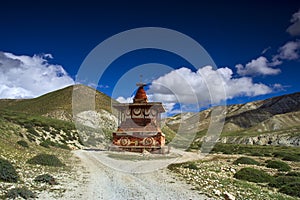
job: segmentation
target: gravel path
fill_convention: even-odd
[[[107,152],[78,150],[73,152],[81,161],[82,167],[89,173],[81,174],[81,182],[75,182],[71,183],[67,186],[66,191],[61,197],[55,197],[55,199],[87,199],[122,200],[129,200],[133,199],[144,200],[142,199],[149,200],[155,199],[164,200],[170,199],[170,200],[210,199],[205,196],[190,188],[190,186],[180,181],[173,178],[166,168],[146,173],[133,173],[117,170],[107,166],[108,159]],[[135,163],[144,164],[148,161],[130,161],[122,160],[117,164],[124,165]],[[46,196],[39,196],[43,199],[51,199]],[[102,162],[105,157],[104,164]]]

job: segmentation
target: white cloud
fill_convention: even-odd
[[[277,57],[281,59],[288,60],[294,60],[299,58],[300,40],[296,40],[298,41],[290,41],[286,43],[286,44],[279,48],[278,52],[280,53],[276,56],[274,57]]]
[[[270,46],[266,48],[260,53],[263,54],[264,54],[272,48]]]
[[[290,21],[291,21],[292,25],[289,26],[286,31],[291,35],[294,36],[300,35],[300,8],[299,11],[293,14],[293,15]]]
[[[236,65],[237,71],[238,74],[242,76],[251,75],[251,76],[266,75],[275,75],[281,72],[281,70],[277,68],[273,68],[273,66],[277,66],[277,65],[281,64],[281,62],[277,60],[274,60],[274,61],[270,63],[267,59],[267,58],[261,56],[256,59],[251,60],[251,61],[244,66],[241,64]]]
[[[210,104],[215,104],[228,99],[231,99],[238,96],[254,96],[266,94],[271,92],[273,89],[261,83],[253,83],[252,79],[248,77],[237,78],[233,78],[233,73],[231,69],[227,68],[221,68],[214,70],[210,65],[205,67],[201,68],[194,72],[187,68],[181,68],[173,71],[153,81],[149,90],[152,94],[154,100],[171,103],[179,103],[187,105],[196,104],[200,106],[206,106]],[[222,92],[222,88],[224,88],[226,95]],[[210,98],[214,95],[214,101]]]
[[[121,96],[116,99],[116,100],[121,103],[132,103],[133,101],[133,97],[131,97],[125,98]]]
[[[47,59],[51,59],[53,55],[49,54],[37,55],[32,56],[22,55],[18,56],[11,53],[0,52],[0,98],[29,98],[36,97],[49,92],[74,84],[73,80],[66,72],[61,65],[50,64]]]

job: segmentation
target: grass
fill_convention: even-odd
[[[81,103],[91,98],[95,98],[95,106],[96,110],[103,109],[111,113],[111,104],[116,101],[103,93],[96,91],[92,88],[86,86],[80,85],[70,86],[41,96],[33,99],[14,100],[10,100],[0,101],[0,108],[6,108],[13,111],[21,112],[29,114],[38,115],[42,115],[53,112],[62,110],[66,112],[66,114],[72,119],[72,103],[76,104],[79,112],[86,110],[90,110],[93,109],[88,107],[84,104]],[[80,95],[80,102],[72,102],[73,88],[77,87],[76,94]]]
[[[75,129],[75,125],[73,123],[56,119],[41,116],[35,115],[29,115],[25,113],[12,111],[10,110],[0,110],[1,118],[2,118],[7,121],[10,122],[17,124],[26,128],[28,132],[34,135],[38,134],[34,128],[35,127],[42,127],[46,129],[49,129],[49,127],[53,127],[54,129],[63,130],[66,132],[70,131]]]

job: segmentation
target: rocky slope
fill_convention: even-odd
[[[276,145],[286,145],[299,146],[300,136],[299,128],[300,126],[300,93],[295,93],[293,94],[285,95],[264,100],[246,103],[246,104],[229,105],[226,107],[225,122],[220,141],[230,143],[258,144],[265,145],[269,144]],[[195,139],[200,142],[205,134],[204,132],[208,129],[210,123],[213,110],[219,107],[215,107],[196,113],[185,113],[170,117],[165,120],[165,124],[174,131],[177,131],[180,126],[188,125],[193,131],[198,132]],[[222,116],[218,116],[214,119],[222,118]]]
[[[0,100],[0,115],[8,115],[7,120],[20,128],[21,134],[27,139],[32,142],[43,145],[64,145],[74,149],[84,147],[81,145],[104,148],[106,145],[112,131],[116,129],[117,125],[117,118],[112,114],[114,111],[111,104],[117,102],[104,94],[89,87],[82,85],[76,85],[55,91],[33,99],[4,99]],[[58,123],[62,127],[57,127]]]

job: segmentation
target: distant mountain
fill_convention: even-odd
[[[62,145],[67,144],[73,148],[78,148],[80,143],[89,146],[100,146],[104,147],[109,141],[112,131],[117,129],[117,120],[115,111],[110,105],[117,102],[106,95],[89,87],[82,85],[74,85],[44,95],[33,99],[10,100],[6,99],[0,100],[0,114],[3,123],[17,124],[23,132],[18,134],[28,138],[32,141],[36,141],[38,144],[46,140]],[[264,145],[285,145],[300,146],[300,93],[294,93],[264,100],[256,101],[243,104],[229,105],[226,108],[226,114],[224,127],[219,141],[229,143],[259,144]],[[162,129],[165,134],[168,142],[172,140],[180,126],[189,132],[197,132],[194,143],[198,143],[202,141],[210,124],[211,116],[214,109],[218,109],[220,107],[214,107],[197,113],[184,113],[175,115],[164,119]],[[181,138],[178,142],[185,140],[189,135],[182,134],[177,137]],[[91,105],[84,103],[95,99],[95,110]],[[57,134],[65,135],[63,140],[59,141]],[[80,98],[72,98],[75,95]],[[72,105],[76,106],[72,111]],[[61,128],[64,131],[60,133]]]
[[[229,105],[227,107],[225,122],[220,141],[227,142],[251,144],[260,144],[264,145],[268,144],[279,145],[287,145],[300,146],[300,93],[293,93],[295,94],[290,94],[259,101],[250,102],[245,104]],[[165,122],[167,127],[176,132],[179,126],[185,124],[189,124],[194,127],[189,127],[198,133],[195,140],[201,142],[210,123],[212,110],[218,108],[216,107],[202,111],[199,113],[187,113],[179,114],[175,116],[167,118]],[[190,121],[196,122],[191,125]],[[200,118],[201,119],[196,121],[194,120]]]

